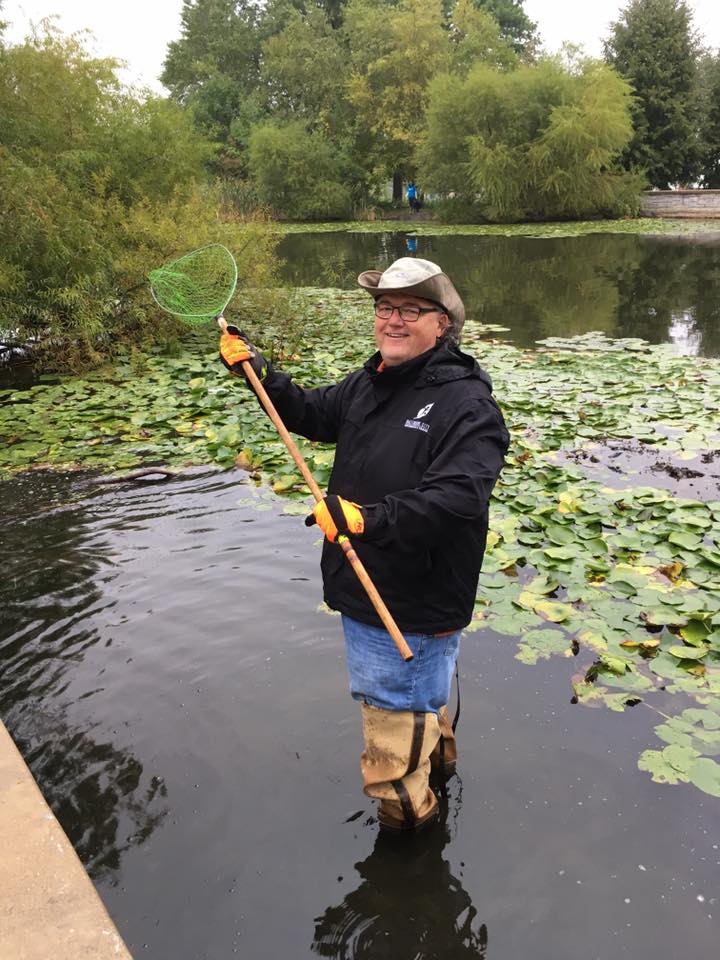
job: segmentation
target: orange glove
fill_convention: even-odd
[[[317,523],[330,542],[335,542],[339,535],[356,534],[362,534],[364,530],[364,520],[361,506],[336,495],[329,494],[322,501],[318,502],[311,515],[305,519],[305,525],[310,526]]]
[[[263,380],[267,373],[267,363],[262,355],[243,333],[234,326],[228,326],[227,331],[221,336],[219,347],[220,357],[225,366],[234,374],[243,374],[242,362],[249,361],[259,379]]]

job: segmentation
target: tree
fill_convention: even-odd
[[[603,212],[631,212],[640,188],[638,178],[617,170],[617,158],[631,137],[630,87],[608,66],[588,59],[571,72],[558,59],[547,58],[534,65],[523,65],[504,74],[482,63],[472,69],[465,80],[449,74],[439,75],[431,85],[427,118],[428,136],[419,153],[420,174],[430,187],[444,194],[453,193],[476,205],[480,215],[490,219],[531,219],[586,216]]]
[[[479,62],[494,64],[500,69],[506,69],[516,65],[519,59],[510,40],[503,36],[499,25],[492,14],[478,7],[473,0],[457,0],[452,10],[450,21],[450,36],[453,46],[453,64],[454,72],[465,74],[475,64]]]
[[[473,0],[476,7],[490,14],[497,21],[502,36],[510,42],[517,53],[528,57],[533,55],[537,42],[537,24],[529,19],[523,8],[524,0]]]
[[[348,79],[346,97],[353,110],[358,135],[364,135],[366,162],[377,179],[414,175],[415,152],[423,136],[428,82],[437,71],[449,66],[451,53],[447,30],[444,26],[441,0],[401,0],[394,8],[381,0],[350,0],[346,8],[344,26],[351,50],[351,71]]]
[[[262,37],[259,30],[260,10],[251,0],[184,0],[181,18],[181,37],[170,43],[160,79],[177,102],[194,107],[199,127],[213,139],[221,143],[225,141],[232,121],[246,97],[258,89],[260,81],[261,47]]]
[[[341,134],[345,72],[348,52],[340,32],[334,28],[325,13],[320,8],[312,8],[306,13],[292,12],[282,30],[269,38],[263,45],[263,59],[262,76],[274,114],[278,112],[289,118],[302,118],[311,126],[336,134]]]
[[[704,187],[716,189],[720,188],[720,54],[713,55],[708,53],[699,62],[699,77],[698,88],[702,96],[701,103],[701,160],[700,173]]]
[[[685,0],[631,0],[612,27],[610,36],[605,45],[605,58],[621,75],[632,83],[635,93],[633,112],[634,135],[622,159],[627,168],[638,167],[645,170],[651,185],[665,189],[673,184],[692,182],[699,172],[700,148],[697,132],[698,116],[696,82],[698,46],[692,28],[692,14]]]

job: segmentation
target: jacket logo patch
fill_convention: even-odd
[[[407,428],[417,429],[423,432],[428,432],[430,428],[430,425],[417,419],[406,419],[404,426]]]
[[[420,408],[416,415],[416,419],[421,419],[425,417],[430,411],[434,405],[434,402]]]

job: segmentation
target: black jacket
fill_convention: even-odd
[[[405,632],[436,633],[463,628],[471,619],[488,528],[488,502],[510,440],[500,411],[493,399],[491,380],[471,356],[443,343],[422,355],[378,373],[380,353],[336,385],[302,390],[286,375],[270,368],[263,384],[289,429],[309,439],[338,444],[328,490],[364,507],[365,532],[352,537],[353,545],[398,625]],[[324,541],[322,561],[325,600],[330,607],[364,623],[382,625],[363,588],[338,545]]]

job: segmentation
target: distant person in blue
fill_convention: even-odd
[[[408,184],[407,193],[407,197],[411,213],[416,213],[420,211],[422,204],[421,200],[419,198],[416,186],[415,186],[414,181],[410,180]]]
[[[408,236],[406,239],[406,246],[409,253],[413,255],[417,254],[417,238],[413,236]]]

